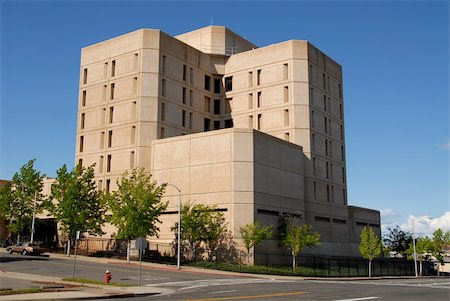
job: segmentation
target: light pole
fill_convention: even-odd
[[[414,218],[412,218],[412,222],[413,238],[413,244],[414,258],[415,272],[415,276],[418,277],[417,260],[416,248],[415,237],[415,231],[414,222]]]
[[[175,188],[179,193],[178,213],[178,221],[177,240],[177,269],[180,269],[181,267],[180,263],[181,261],[181,190],[176,186],[172,184],[168,183],[163,183],[163,186],[171,186]]]
[[[36,207],[36,204],[37,192],[35,192],[33,210],[32,222],[31,237],[30,242],[33,243],[34,241],[35,224]]]

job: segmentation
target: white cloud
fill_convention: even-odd
[[[440,150],[450,150],[450,141],[444,144],[441,144],[439,147]]]
[[[423,235],[431,236],[433,232],[438,229],[442,229],[444,231],[450,231],[450,211],[446,211],[442,216],[434,218],[425,215],[421,216],[416,216],[410,215],[406,224],[399,225],[402,229],[408,231],[413,232],[413,220],[414,222],[414,229],[417,236],[425,236]]]
[[[391,209],[387,208],[388,209],[381,209],[380,212],[381,224],[381,228],[382,234],[387,233],[387,228],[393,228],[398,225],[400,224],[400,217],[402,217]]]

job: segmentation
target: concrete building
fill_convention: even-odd
[[[254,221],[277,226],[279,217],[285,214],[295,215],[321,233],[322,244],[314,249],[315,254],[358,256],[359,233],[364,225],[371,225],[380,235],[380,217],[378,211],[349,206],[347,202],[342,67],[307,41],[292,40],[259,48],[250,42],[222,26],[210,26],[174,37],[159,30],[143,29],[84,48],[81,53],[76,159],[84,165],[96,164],[96,179],[99,189],[112,190],[116,189],[116,180],[127,170],[137,167],[145,167],[159,183],[172,183],[181,189],[183,202],[188,201],[215,205],[224,212],[235,240],[239,244],[239,228]],[[166,198],[169,202],[169,208],[162,218],[160,241],[171,242],[174,236],[170,229],[175,222],[178,203],[178,192],[168,186]],[[280,252],[277,241],[266,242],[265,250]]]

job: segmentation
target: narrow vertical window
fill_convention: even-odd
[[[323,88],[325,91],[326,87],[326,76],[324,72],[323,74]]]
[[[346,191],[345,188],[342,190],[343,196],[343,200],[345,206],[347,203]]]
[[[99,159],[99,166],[98,164],[99,168],[99,173],[103,173],[103,166],[104,156],[100,156]]]
[[[106,172],[110,172],[111,170],[112,157],[113,156],[109,155],[107,157],[107,163]]]
[[[260,130],[261,128],[261,124],[262,114],[258,114],[257,119],[257,129]]]
[[[340,128],[340,132],[341,140],[344,140],[344,133],[343,126],[341,123]]]
[[[331,159],[333,156],[333,146],[332,141],[329,141],[329,155]]]
[[[333,163],[330,163],[330,179],[334,179],[334,172]]]
[[[210,119],[208,118],[204,118],[204,130],[205,132],[210,130]]]
[[[316,200],[317,198],[317,184],[314,180],[313,185],[313,199]]]
[[[131,129],[131,144],[135,144],[136,138],[136,126],[132,126]]]
[[[113,133],[111,129],[108,133],[108,148],[112,147],[112,137]]]
[[[192,129],[193,125],[193,113],[189,113],[189,129]]]
[[[262,92],[258,92],[257,95],[257,106],[258,108],[261,107],[262,99]]]
[[[288,79],[288,65],[286,62],[283,66],[283,79],[286,80]]]
[[[325,94],[323,97],[323,107],[325,112],[327,112],[327,98]]]
[[[344,183],[345,183],[346,174],[345,173],[345,169],[346,168],[342,167],[342,179],[341,179],[343,184]]]
[[[339,84],[338,86],[339,90],[339,98],[342,99],[342,87],[340,83]]]
[[[190,68],[190,77],[189,75],[190,80],[190,84],[194,84],[194,72],[193,68]]]
[[[220,99],[215,99],[214,102],[214,114],[216,115],[220,115],[220,106],[221,104]]]
[[[165,128],[163,127],[161,127],[160,132],[160,136],[161,140],[163,138],[165,138]]]
[[[261,83],[261,69],[258,69],[257,72],[257,85],[260,85]]]
[[[327,75],[327,91],[330,91],[330,76]]]
[[[314,120],[315,116],[314,118],[314,111],[311,111],[311,126],[313,129],[315,124]]]
[[[251,92],[248,96],[248,108],[249,110],[253,109],[253,95]]]
[[[162,79],[162,96],[166,96],[166,80],[164,79]]]
[[[82,93],[82,99],[81,103],[82,107],[85,107],[86,105],[86,90],[83,90]]]
[[[231,91],[232,91],[232,86],[233,78],[231,75],[230,77],[226,77],[225,80],[225,90],[226,92]]]
[[[182,80],[185,81],[186,81],[187,71],[187,67],[184,63],[183,65],[183,69]]]
[[[105,144],[105,132],[101,132],[100,139],[100,149],[103,149]]]
[[[85,113],[83,113],[81,114],[80,123],[80,129],[84,129],[85,125]]]
[[[211,77],[207,75],[205,75],[204,80],[204,88],[205,90],[210,91],[211,87]]]
[[[106,124],[106,108],[103,108],[102,111],[101,120],[101,124],[104,125]]]
[[[133,80],[133,95],[137,95],[138,93],[138,81],[137,77],[134,77]]]
[[[132,169],[135,167],[134,160],[135,162],[135,153],[136,152],[132,151],[130,153],[130,160],[129,164],[131,170]]]
[[[83,84],[87,84],[88,69],[86,68],[84,68],[83,73]]]
[[[330,163],[326,162],[326,178],[329,179],[329,164]]]
[[[80,158],[78,161],[78,165],[82,166],[83,164],[83,160]]]
[[[248,87],[252,87],[253,85],[253,72],[251,71],[249,72],[248,73]]]
[[[115,83],[111,84],[110,95],[110,99],[113,100],[114,98],[114,94],[115,90],[114,92],[115,88],[115,84],[113,84]]]
[[[110,124],[113,123],[114,107],[110,107],[109,114],[109,122]]]
[[[331,196],[330,201],[333,202],[334,202],[334,186],[331,186]]]
[[[186,94],[187,90],[184,86],[182,89],[182,103],[185,104],[186,104]]]
[[[182,127],[186,127],[186,111],[184,110],[182,110]]]
[[[328,141],[329,140],[325,139],[325,154],[327,157],[329,153],[328,148]]]
[[[116,61],[114,60],[112,61],[111,70],[111,77],[114,77],[116,72]]]
[[[285,86],[284,89],[283,96],[284,102],[289,102],[289,90],[288,86]]]
[[[344,156],[345,158],[344,153],[344,146],[341,146],[341,160],[344,161]]]
[[[284,110],[284,126],[289,126],[289,110],[285,109],[287,110]]]
[[[214,120],[213,125],[214,130],[216,130],[220,129],[220,120]]]
[[[214,93],[219,94],[221,93],[221,79],[219,78],[215,78],[214,81]]]
[[[189,103],[192,108],[194,100],[193,90],[190,90],[189,95]]]
[[[205,96],[204,101],[204,111],[207,112],[211,112],[211,101],[210,97]]]
[[[162,57],[162,72],[163,74],[166,73],[166,64],[167,58],[164,54]]]
[[[330,202],[330,186],[329,185],[325,186],[327,187],[327,202]]]
[[[285,139],[286,141],[290,141],[290,136],[288,132],[286,133],[285,134]]]
[[[325,133],[328,133],[328,121],[327,117],[324,117],[324,129]]]
[[[339,110],[340,118],[342,121],[343,117],[343,113],[342,104],[339,104]]]
[[[253,127],[253,117],[251,114],[248,119],[248,128],[252,129]]]
[[[110,185],[111,181],[112,180],[108,179],[106,181],[106,189],[105,187],[106,192],[110,192]]]
[[[161,121],[165,121],[166,110],[165,107],[165,103],[161,103]]]
[[[83,152],[84,144],[84,136],[80,136],[80,137],[79,152]]]
[[[104,85],[103,88],[103,100],[107,101],[106,100],[108,99],[107,86],[108,85]]]
[[[316,175],[316,158],[313,158],[313,175]]]
[[[312,136],[311,147],[312,151],[315,151],[315,135],[313,132]]]

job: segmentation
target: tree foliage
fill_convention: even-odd
[[[153,236],[158,236],[159,229],[156,224],[160,222],[159,217],[163,211],[167,208],[167,204],[161,201],[164,191],[164,186],[158,186],[156,182],[151,180],[150,176],[146,174],[143,168],[134,169],[130,172],[125,172],[122,177],[117,183],[119,188],[110,194],[106,194],[105,197],[108,209],[110,209],[112,214],[108,220],[118,229],[117,238],[122,238],[130,240],[140,237]]]
[[[251,264],[250,263],[250,250],[254,247],[258,246],[262,241],[268,239],[272,237],[272,226],[262,226],[257,222],[255,222],[240,228],[240,233],[246,249],[246,253],[247,265]]]
[[[371,264],[372,260],[380,255],[382,246],[380,240],[371,227],[364,227],[361,233],[360,238],[359,251],[362,257],[369,260],[369,277],[371,277]]]
[[[450,231],[445,232],[441,229],[437,229],[433,234],[433,239],[431,245],[431,253],[442,265],[444,261],[444,248],[450,245]]]
[[[312,230],[312,226],[307,224],[299,225],[297,219],[293,217],[287,217],[286,220],[286,230],[282,237],[282,241],[283,245],[287,247],[291,251],[292,261],[292,267],[294,272],[296,265],[296,258],[300,252],[304,247],[312,247],[318,245],[320,242],[320,234],[317,232]]]
[[[405,255],[405,251],[409,248],[409,246],[412,241],[412,235],[410,232],[401,230],[402,229],[398,226],[397,226],[393,228],[389,227],[387,228],[388,232],[383,238],[384,245],[390,250],[402,255],[403,256]]]
[[[181,239],[188,242],[192,255],[193,259],[196,259],[198,249],[202,243],[204,243],[210,254],[220,245],[221,240],[227,232],[227,226],[222,212],[217,211],[215,207],[201,204],[192,204],[189,201],[182,206],[181,213],[181,229],[182,237]],[[178,224],[176,223],[172,230],[177,231]]]
[[[56,181],[52,184],[50,197],[51,202],[48,203],[48,210],[61,225],[60,230],[70,238],[74,237],[77,231],[83,232],[87,232],[92,235],[103,234],[102,227],[105,221],[104,219],[105,207],[100,197],[100,192],[97,191],[94,179],[94,164],[86,168],[79,164],[70,171],[68,171],[67,166],[63,165],[57,172],[57,176]]]
[[[417,258],[420,262],[420,266],[419,275],[422,275],[423,267],[423,260],[429,256],[431,252],[433,247],[433,243],[431,239],[426,236],[416,239],[416,250]],[[414,259],[414,247],[412,242],[409,247],[404,253],[408,255],[408,259]]]
[[[21,167],[19,172],[15,173],[12,180],[12,183],[7,184],[1,189],[0,196],[0,210],[1,214],[8,222],[8,227],[13,233],[17,233],[18,235],[26,229],[30,227],[34,209],[34,201],[36,197],[36,212],[40,212],[42,208],[43,195],[41,193],[43,186],[43,179],[46,175],[41,175],[40,172],[35,170],[34,166],[35,160],[29,160],[26,164]]]

